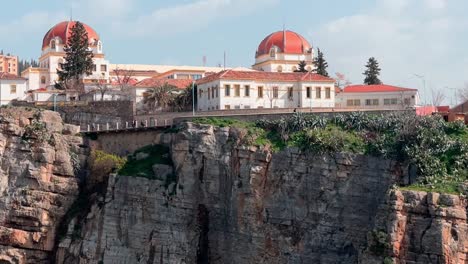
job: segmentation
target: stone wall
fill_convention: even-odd
[[[89,101],[84,105],[59,107],[58,110],[62,116],[65,122],[80,125],[85,125],[95,123],[105,124],[106,123],[124,122],[133,120],[133,116],[135,115],[135,105],[133,101]]]

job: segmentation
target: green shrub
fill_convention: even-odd
[[[93,150],[89,158],[89,166],[91,174],[92,185],[103,182],[107,177],[110,173],[115,172],[121,169],[126,163],[126,159],[121,157],[98,150]]]
[[[119,175],[124,176],[128,176],[143,177],[153,179],[155,176],[152,168],[154,164],[164,164],[171,165],[172,163],[170,156],[169,148],[162,145],[150,145],[139,149],[132,155],[129,156],[127,162],[123,165],[118,172]],[[138,152],[139,153],[147,153],[147,158],[137,159]]]

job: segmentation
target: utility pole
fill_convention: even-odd
[[[412,74],[416,77],[422,80],[423,84],[423,92],[425,96],[426,93],[426,82],[425,77],[424,75]],[[426,100],[424,103],[426,104]],[[420,94],[422,94],[421,92]]]

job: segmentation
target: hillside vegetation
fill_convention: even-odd
[[[228,126],[237,128],[243,132],[242,143],[266,147],[276,152],[287,146],[297,147],[304,151],[316,152],[321,154],[339,152],[349,152],[382,157],[408,163],[415,166],[418,176],[418,182],[406,188],[418,190],[454,193],[459,193],[458,186],[468,180],[468,129],[466,125],[460,122],[447,123],[439,116],[420,117],[412,113],[370,114],[357,112],[346,114],[339,114],[328,117],[298,113],[290,117],[273,120],[259,120],[255,122],[245,122],[232,119],[210,118],[203,118],[195,119],[194,123],[207,124],[222,127]]]

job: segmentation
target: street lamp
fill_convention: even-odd
[[[195,81],[192,81],[192,115],[195,116],[195,93],[194,91]]]
[[[422,80],[423,84],[423,89],[425,95],[426,89],[426,83],[425,76],[423,75],[413,74],[414,76]]]

